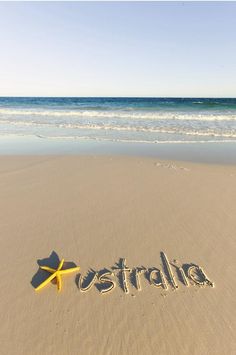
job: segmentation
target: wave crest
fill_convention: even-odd
[[[116,118],[136,120],[142,119],[153,120],[186,120],[209,121],[236,121],[236,114],[228,113],[227,114],[217,113],[211,114],[195,113],[167,112],[149,112],[143,113],[136,111],[137,112],[115,111],[97,111],[67,110],[32,110],[12,109],[2,108],[0,111],[0,115],[5,116],[36,116],[59,117],[75,117],[98,118],[105,118],[109,119]]]

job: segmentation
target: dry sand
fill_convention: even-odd
[[[236,348],[236,273],[235,269],[236,193],[236,166],[220,166],[178,162],[163,162],[156,159],[132,157],[65,157],[61,156],[29,157],[11,157],[0,157],[0,210],[1,272],[0,305],[1,317],[0,332],[1,354],[13,355],[64,354],[201,354],[236,354]],[[97,271],[115,266],[121,258],[126,258],[127,267],[161,268],[164,272],[160,255],[162,251],[180,266],[193,263],[202,266],[215,287],[193,285],[185,286],[173,266],[173,273],[179,288],[174,291],[170,284],[167,291],[149,284],[144,273],[140,277],[140,292],[135,287],[134,280],[127,277],[129,293],[125,293],[120,284],[122,280],[114,275],[116,286],[110,293],[101,295],[95,284],[88,292],[81,292],[78,288],[79,274],[63,275],[62,291],[58,293],[56,286],[51,283],[36,293],[34,287],[49,274],[45,271],[39,272],[39,264],[57,266],[57,256],[80,266],[83,277],[91,269]]]

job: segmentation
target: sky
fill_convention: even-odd
[[[0,96],[91,96],[182,97],[236,97],[236,2],[82,2],[0,2]]]

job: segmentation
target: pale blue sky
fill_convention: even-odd
[[[156,2],[130,3],[119,2],[35,3],[0,3],[0,95],[21,96],[195,96],[236,97],[236,3],[232,2],[187,3],[175,2],[160,3]]]

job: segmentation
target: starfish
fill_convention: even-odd
[[[46,266],[40,266],[40,268],[47,271],[51,273],[52,275],[50,276],[35,289],[37,291],[41,289],[45,286],[51,281],[55,278],[56,278],[58,291],[61,291],[62,286],[62,282],[61,275],[62,275],[76,271],[79,271],[80,267],[75,267],[67,269],[62,270],[63,262],[64,264],[64,259],[62,259],[57,269],[54,269],[50,267]]]

